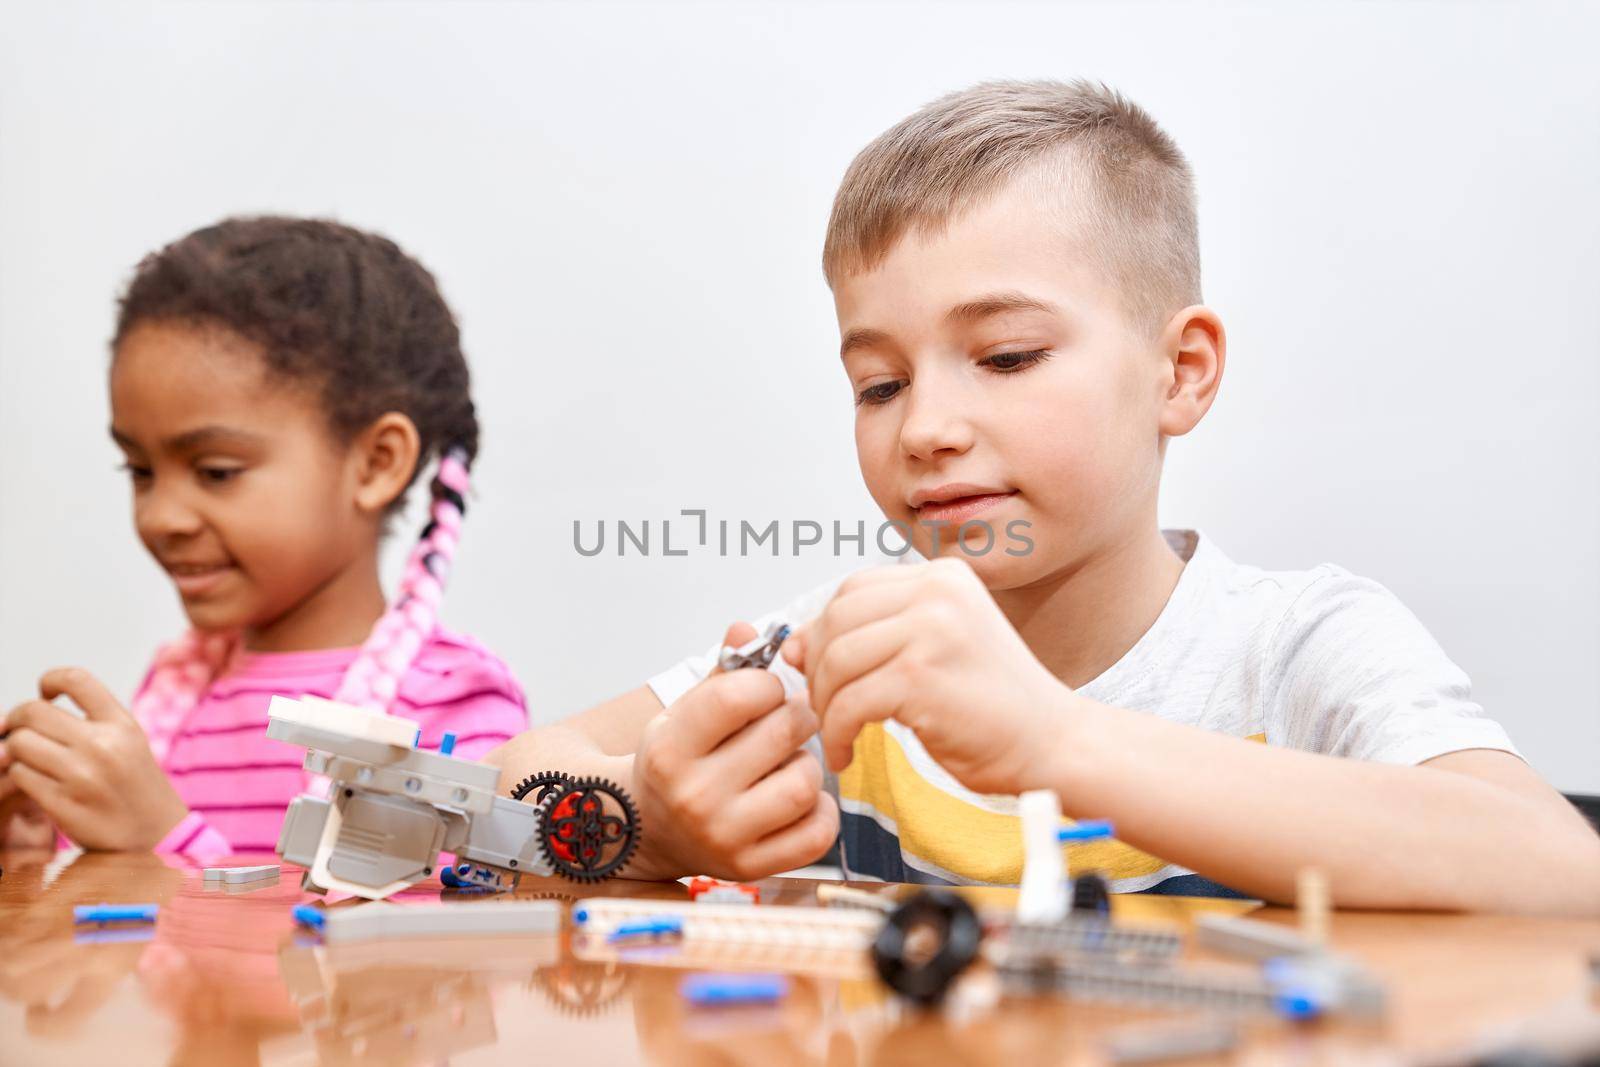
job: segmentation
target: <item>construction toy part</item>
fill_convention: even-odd
[[[276,865],[249,866],[206,868],[203,872],[203,887],[207,889],[240,886],[247,886],[258,888],[277,882],[280,876],[280,867]]]
[[[1061,816],[1059,801],[1053,790],[1035,790],[1021,794],[1018,805],[1022,826],[1024,865],[1016,909],[1018,922],[1033,924],[1058,922],[1068,913],[1068,901],[1066,886],[1067,869],[1059,839]]]
[[[819,902],[833,906],[858,908],[888,914],[899,905],[893,897],[851,887],[824,883],[817,886],[816,894]]]
[[[564,782],[540,808],[542,823],[540,842],[546,860],[556,873],[578,882],[597,882],[620,872],[628,863],[640,842],[640,823],[637,810],[622,787],[600,778],[579,778]]]
[[[521,781],[511,792],[511,798],[527,802],[529,795],[533,797],[532,804],[542,807],[559,788],[570,780],[570,776],[558,771],[548,771],[529,776]]]
[[[893,990],[920,1006],[931,1007],[943,1000],[958,977],[977,958],[983,931],[975,910],[961,896],[946,890],[926,890],[910,898],[889,915],[872,945],[872,958],[880,978]]]
[[[705,973],[686,976],[680,984],[680,995],[695,1007],[712,1007],[775,1003],[787,995],[790,987],[789,977],[781,974],[737,974]]]
[[[1139,966],[1163,965],[1175,958],[1182,949],[1182,938],[1170,929],[1113,923],[1105,916],[1084,912],[1074,912],[1056,924],[1015,924],[1004,932],[1002,943],[1005,960],[1017,968],[1037,964],[1049,965],[1058,960],[1072,958],[1108,958]]]
[[[700,903],[639,898],[599,897],[582,899],[573,905],[572,918],[576,932],[602,942],[622,924],[638,920],[674,917],[681,921],[684,944],[702,943],[823,950],[860,951],[869,947],[883,923],[883,916],[856,909],[829,909],[806,906]]]
[[[1114,837],[1114,828],[1111,820],[1086,820],[1078,822],[1073,825],[1060,827],[1057,832],[1057,838],[1061,843],[1074,844],[1110,839]]]
[[[687,882],[686,887],[689,898],[698,903],[759,904],[761,893],[760,887],[754,884],[733,882],[704,876],[695,876]]]
[[[152,904],[98,905],[78,905],[73,908],[74,924],[128,922],[151,923],[156,921],[159,911],[159,904]]]
[[[1241,1039],[1238,1025],[1228,1020],[1203,1019],[1175,1024],[1140,1024],[1124,1027],[1107,1035],[1101,1042],[1106,1058],[1113,1064],[1143,1064],[1221,1054],[1232,1050]]]
[[[497,870],[468,863],[460,863],[440,869],[440,881],[445,887],[460,890],[472,890],[500,892],[514,888],[514,884]]]
[[[1108,884],[1103,876],[1095,872],[1087,872],[1072,880],[1071,909],[1073,913],[1090,913],[1104,916],[1110,914],[1110,893]]]
[[[416,747],[418,731],[410,720],[310,697],[297,700],[273,696],[269,708],[268,737],[306,748],[305,771],[329,784],[325,795],[307,793],[295,799],[286,812],[276,849],[281,858],[305,868],[302,887],[317,894],[331,890],[378,901],[439,871],[440,880],[453,889],[514,889],[521,875],[560,873],[576,881],[592,882],[620,872],[638,846],[640,827],[637,811],[621,788],[598,779],[573,780],[554,772],[521,782],[512,797],[497,796],[499,769],[453,755],[453,738],[447,734],[437,753]],[[440,854],[452,852],[458,861],[453,868],[440,868]]]
[[[607,937],[607,941],[612,943],[637,940],[647,940],[651,941],[682,937],[684,928],[682,920],[675,916],[666,915],[627,920],[617,925]]]
[[[1259,960],[1311,954],[1322,951],[1321,947],[1305,938],[1293,928],[1240,917],[1214,914],[1201,914],[1196,917],[1194,923],[1196,942],[1199,946],[1230,955]]]
[[[560,932],[562,905],[552,901],[487,900],[480,903],[460,904],[456,903],[400,904],[376,901],[356,907],[321,910],[311,909],[317,918],[307,917],[306,925],[314,925],[328,944],[384,939],[533,935],[546,935]],[[296,919],[300,920],[300,909],[296,908]]]
[[[737,648],[724,647],[719,654],[718,665],[724,672],[753,667],[763,669],[770,667],[784,641],[792,631],[788,624],[772,623],[766,633]]]

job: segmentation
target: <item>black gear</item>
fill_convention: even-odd
[[[522,800],[534,793],[533,804],[541,807],[557,790],[562,785],[571,780],[569,776],[561,771],[543,772],[527,777],[514,787],[510,794],[513,799]]]
[[[871,954],[879,975],[888,986],[918,1005],[929,1007],[940,1002],[961,972],[977,957],[982,936],[982,926],[972,906],[962,897],[945,889],[923,890],[893,910],[872,945]],[[917,933],[931,933],[937,940],[937,948],[929,954],[911,943]]]
[[[1110,901],[1108,884],[1103,876],[1096,872],[1087,872],[1073,879],[1071,910],[1076,913],[1090,913],[1104,916],[1110,913]]]
[[[598,882],[621,871],[638,846],[642,829],[637,809],[622,788],[604,779],[587,777],[567,780],[542,806],[543,822],[540,843],[544,856],[557,873],[578,882]],[[609,814],[606,807],[607,797],[620,809],[621,815]]]

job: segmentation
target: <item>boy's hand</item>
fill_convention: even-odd
[[[142,729],[127,710],[87,670],[64,668],[45,673],[40,680],[41,699],[18,705],[5,720],[9,735],[0,745],[0,762],[12,782],[54,819],[64,833],[86,849],[141,850],[153,847],[186,815],[187,808],[155,760]],[[65,694],[86,714],[81,720],[49,701]]]
[[[1062,717],[1070,714],[1076,694],[1049,673],[1028,648],[966,562],[948,557],[917,565],[882,567],[846,578],[824,611],[784,644],[783,655],[806,675],[811,701],[822,721],[821,738],[830,766],[840,770],[851,762],[853,742],[863,725],[893,717],[913,729],[928,752],[966,786],[980,793],[1015,793],[1052,784],[1050,762],[1060,744]]]
[[[646,728],[635,758],[633,779],[650,848],[668,874],[701,873],[747,881],[810,863],[825,853],[837,836],[838,814],[834,800],[822,791],[822,771],[817,759],[799,748],[816,731],[817,719],[803,697],[785,701],[781,682],[766,670],[742,669],[724,673],[717,670],[663,711]],[[752,627],[741,623],[729,628],[723,645],[740,646],[756,636]]]

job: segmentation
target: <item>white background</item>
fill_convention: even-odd
[[[764,612],[848,565],[826,553],[754,559],[578,557],[572,520],[660,519],[701,506],[715,519],[874,519],[852,456],[850,403],[818,255],[832,192],[849,159],[872,136],[930,98],[987,77],[1103,78],[1147,106],[1186,149],[1199,175],[1206,294],[1231,331],[1227,381],[1206,424],[1170,450],[1162,520],[1205,529],[1233,558],[1281,568],[1332,560],[1393,587],[1473,677],[1480,697],[1537,766],[1561,788],[1600,792],[1600,457],[1593,409],[1600,394],[1600,78],[1597,7],[1529,4],[1121,4],[365,5],[49,5],[0,7],[0,703],[21,701],[45,666],[78,661],[129,693],[154,646],[182,628],[174,593],[131,536],[126,488],[106,433],[105,365],[114,294],[142,253],[229,212],[328,213],[391,234],[437,272],[462,321],[486,432],[475,500],[445,616],[504,655],[524,679],[537,722],[582,708],[715,641],[727,619]]]

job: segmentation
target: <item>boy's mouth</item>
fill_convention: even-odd
[[[921,522],[959,523],[977,516],[1016,494],[1016,490],[1008,490],[964,484],[954,484],[917,492],[912,495],[909,502]]]

